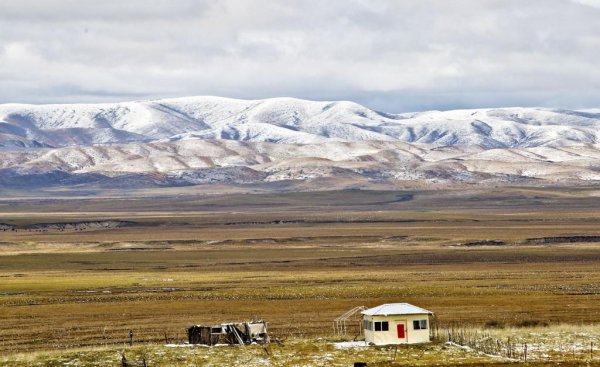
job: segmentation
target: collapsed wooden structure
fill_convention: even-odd
[[[188,340],[189,344],[215,345],[218,344],[247,344],[258,343],[260,344],[269,343],[269,338],[267,328],[267,322],[261,320],[255,321],[235,323],[225,323],[218,325],[207,326],[205,325],[195,325],[188,328]]]

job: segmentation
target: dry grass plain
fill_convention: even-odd
[[[84,199],[53,198],[44,201],[18,198],[0,200],[0,223],[16,226],[14,230],[0,231],[0,354],[8,355],[43,350],[54,351],[75,348],[109,348],[123,345],[131,328],[137,345],[184,341],[187,324],[242,320],[257,317],[268,320],[273,334],[281,338],[331,337],[333,318],[356,305],[372,306],[386,302],[411,302],[434,311],[441,326],[455,324],[481,326],[492,320],[512,327],[530,319],[553,325],[563,323],[593,325],[600,323],[600,198],[594,188],[565,190],[500,189],[483,192],[369,192],[359,191],[249,195]],[[52,224],[104,221],[127,221],[124,227],[102,228],[87,225],[73,229],[60,229]]]

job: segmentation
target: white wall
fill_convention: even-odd
[[[364,316],[363,319],[369,321],[388,321],[389,327],[389,331],[384,331],[364,330],[365,339],[368,343],[372,343],[376,345],[405,344],[425,343],[430,341],[430,327],[429,316],[426,314],[421,314],[419,315],[399,315],[377,316]],[[423,330],[415,330],[413,327],[413,320],[427,319],[427,329]],[[398,325],[404,325],[405,333],[405,339],[398,339]]]

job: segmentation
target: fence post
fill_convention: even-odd
[[[524,346],[524,362],[527,362],[527,343],[525,343]]]

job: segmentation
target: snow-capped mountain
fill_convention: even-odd
[[[304,144],[332,141],[357,141],[376,140],[431,144],[435,146],[457,145],[464,146],[480,146],[484,148],[552,146],[587,144],[599,142],[600,128],[600,113],[531,108],[480,109],[474,110],[438,111],[403,114],[393,114],[374,111],[353,102],[318,102],[287,98],[277,98],[262,100],[241,100],[213,97],[190,97],[182,98],[108,104],[20,105],[12,104],[0,105],[0,147],[57,147],[166,140],[172,141],[192,138]]]
[[[282,98],[249,101],[214,97],[191,97],[185,98],[106,104],[34,105],[10,104],[0,105],[0,186],[40,184],[149,181],[166,185],[219,182],[244,183],[298,180],[332,177],[382,182],[502,183],[545,182],[579,183],[600,180],[600,114],[598,110],[576,111],[534,108],[481,109],[394,114],[374,111],[353,102],[319,102]]]

